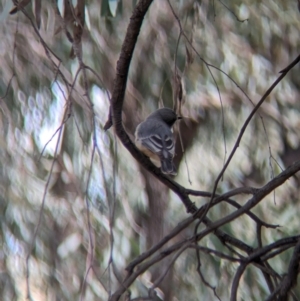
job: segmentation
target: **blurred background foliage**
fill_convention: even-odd
[[[70,57],[72,45],[66,36],[57,13],[55,1],[34,1],[25,6],[26,16],[20,11],[12,15],[8,14],[14,6],[10,0],[1,0],[0,79],[0,222],[0,300],[26,300],[29,285],[31,300],[79,300],[106,300],[116,288],[127,264],[162,238],[187,215],[179,199],[138,164],[116,138],[112,129],[104,133],[103,127],[107,119],[116,65],[128,23],[136,0],[86,1],[84,29],[81,42],[83,63],[93,70],[86,69],[86,80],[82,70],[74,81],[79,65],[78,60]],[[182,152],[178,138],[175,162],[179,169],[176,181],[188,188],[211,191],[242,126],[255,104],[284,68],[298,55],[300,19],[296,0],[239,1],[181,1],[169,0],[191,44],[182,35],[179,41],[179,26],[167,1],[154,1],[145,18],[132,60],[127,86],[123,120],[127,131],[132,139],[136,124],[161,105],[173,107],[175,63],[185,88],[184,103],[180,112],[185,117],[176,130],[181,132],[185,153]],[[300,85],[299,66],[296,66],[271,94],[250,124],[233,159],[217,189],[218,194],[242,186],[261,187],[300,156],[299,125],[299,89]],[[282,225],[277,229],[264,229],[262,238],[264,245],[280,238],[299,234],[299,180],[296,175],[262,201],[253,211],[265,222]],[[195,251],[187,250],[179,257],[157,289],[158,297],[168,300],[216,300],[214,292],[202,282],[198,274]],[[232,279],[238,265],[204,253],[201,258],[203,274],[222,300],[229,300]],[[245,270],[238,294],[238,300],[264,300],[270,292],[259,270],[252,267]],[[255,223],[245,215],[221,229],[253,247],[257,247]],[[131,285],[131,298],[146,295],[153,282],[168,266],[170,258],[150,268]],[[270,260],[270,264],[280,275],[286,272],[291,254],[290,250]],[[208,216],[214,221],[235,210],[226,204],[220,204],[210,210]],[[212,234],[200,241],[200,245],[226,252],[225,248]],[[57,8],[70,29],[75,24],[67,18],[66,1],[57,1]],[[194,233],[193,224],[169,243],[178,241]],[[198,207],[207,202],[206,198],[193,198]],[[248,197],[243,195],[235,198],[241,205]],[[300,298],[300,290],[296,288],[294,293]],[[212,65],[207,68],[203,60]],[[87,279],[85,275],[92,263]],[[77,2],[71,1],[74,9]]]

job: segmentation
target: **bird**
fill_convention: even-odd
[[[166,174],[175,175],[177,174],[176,168],[173,162],[173,158],[175,154],[175,144],[172,129],[172,127],[177,120],[182,119],[182,117],[178,116],[172,109],[168,108],[162,108],[157,110],[151,114],[142,122],[137,126],[135,133],[135,143],[138,149],[144,153],[156,166],[161,168],[162,173]]]

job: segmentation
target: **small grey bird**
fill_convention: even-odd
[[[145,120],[137,126],[135,133],[135,143],[138,148],[147,156],[151,159],[151,160],[157,167],[161,167],[161,171],[165,174],[177,175],[176,169],[173,162],[173,158],[175,154],[175,145],[172,131],[172,127],[176,121],[176,120],[180,119],[172,109],[166,108],[162,108],[149,115]]]

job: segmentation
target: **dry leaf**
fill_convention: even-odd
[[[194,57],[187,46],[188,45],[185,45],[187,60],[187,64],[189,65],[193,63],[194,59]]]
[[[75,21],[75,15],[73,7],[69,0],[64,0],[63,15],[63,19],[60,15],[60,13],[57,8],[56,11],[56,13],[59,17],[59,21],[60,25],[59,26],[55,31],[54,35],[58,34],[60,32],[64,29],[65,31],[72,30],[73,30],[73,25]],[[73,42],[73,37],[72,40]]]
[[[85,0],[78,0],[77,6],[75,10],[76,16],[76,21],[73,27],[73,31],[74,41],[73,47],[74,49],[75,55],[78,55],[81,59],[82,55],[82,37],[85,19]]]
[[[179,102],[182,102],[183,98],[183,90],[182,79],[181,77],[177,72],[176,77],[176,95],[177,97],[175,98],[179,100]]]
[[[35,0],[35,16],[38,29],[40,29],[41,17],[41,0]]]
[[[14,14],[18,12],[21,9],[26,7],[31,1],[32,0],[24,0],[20,2],[19,1],[18,5],[13,8],[10,12],[10,14]]]

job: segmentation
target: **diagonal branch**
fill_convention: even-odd
[[[225,164],[215,182],[212,195],[210,202],[210,204],[213,200],[218,185],[233,157],[235,153],[248,126],[253,117],[264,102],[266,98],[270,95],[273,90],[281,81],[287,74],[292,68],[300,62],[300,54],[297,58],[282,71],[281,70],[281,74],[269,88],[265,93],[249,115],[241,129],[235,144]]]
[[[194,213],[197,211],[197,207],[190,201],[188,190],[163,174],[161,172],[158,168],[154,166],[150,160],[138,150],[130,139],[125,130],[122,123],[122,111],[129,69],[134,50],[144,18],[153,0],[140,0],[134,10],[128,26],[117,65],[113,91],[111,101],[109,116],[105,129],[109,129],[113,123],[116,134],[122,143],[136,160],[145,168],[180,197],[181,201],[183,202],[189,213]],[[244,133],[252,118],[256,113],[267,97],[285,76],[300,60],[300,56],[298,56],[284,71],[270,87],[262,97],[250,114],[241,129],[234,147],[222,170],[216,180],[209,204],[202,216],[205,216],[213,201],[219,181],[225,172],[238,147]]]
[[[134,50],[142,24],[144,18],[152,1],[153,0],[140,0],[134,10],[130,20],[122,47],[119,59],[117,63],[116,74],[111,100],[111,104],[109,120],[105,126],[105,130],[111,127],[111,121],[114,126],[116,134],[123,144],[137,161],[163,183],[176,193],[179,196],[189,212],[193,213],[197,211],[196,206],[191,201],[184,188],[172,180],[161,173],[160,169],[154,166],[150,160],[138,150],[130,139],[125,130],[122,123],[122,110],[126,87],[126,85],[129,69]]]
[[[249,254],[249,256],[244,263],[242,263],[234,280],[232,298],[235,298],[240,278],[247,266],[256,259],[264,255],[273,249],[293,242],[298,241],[299,237],[293,237],[281,240],[270,245],[256,250],[235,238],[230,236],[218,228],[237,218],[248,211],[255,206],[271,192],[300,170],[300,161],[298,161],[289,167],[275,178],[258,190],[246,204],[234,212],[215,222],[210,221],[206,216],[202,220],[207,227],[199,233],[191,237],[182,240],[176,243],[171,246],[157,252],[165,243],[168,239],[163,239],[159,244],[143,254],[135,260],[126,268],[127,274],[123,282],[111,297],[110,301],[117,301],[126,290],[132,284],[135,279],[150,267],[181,248],[187,246],[195,241],[199,241],[212,232],[224,243],[232,245]],[[180,232],[182,228],[188,225],[193,220],[190,218],[185,221],[182,225],[179,225],[174,229],[176,234]],[[151,256],[151,258],[143,263],[144,260]],[[138,264],[138,268],[134,269]]]

